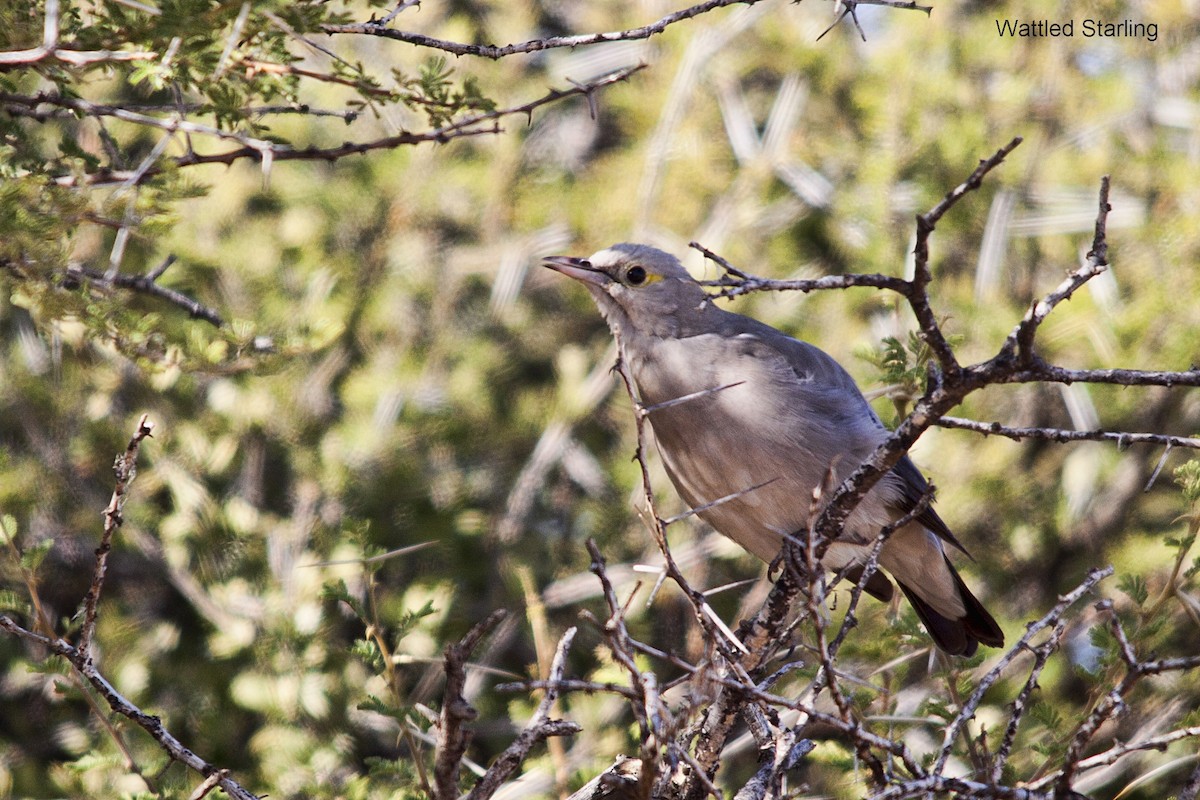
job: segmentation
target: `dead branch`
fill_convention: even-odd
[[[110,502],[103,513],[104,525],[100,543],[95,552],[96,560],[90,588],[84,600],[84,618],[77,648],[83,659],[91,663],[91,645],[97,621],[99,601],[107,570],[107,562],[115,532],[123,523],[123,509],[128,496],[129,488],[136,475],[138,454],[143,440],[151,436],[155,425],[149,421],[148,415],[142,415],[125,451],[116,458],[113,467],[116,481]]]
[[[467,795],[466,800],[487,800],[516,772],[536,744],[552,736],[568,736],[579,732],[583,729],[577,723],[550,719],[549,714],[558,697],[566,666],[566,657],[577,630],[573,627],[567,630],[560,639],[544,688],[544,695],[533,716],[518,736],[509,746],[490,766],[485,774]]]
[[[184,745],[166,729],[159,717],[147,714],[119,693],[97,669],[91,655],[80,647],[73,646],[61,638],[44,636],[25,629],[8,617],[0,614],[0,627],[14,635],[39,645],[67,660],[74,668],[105,700],[113,711],[130,719],[146,731],[166,751],[170,758],[207,777],[220,773],[217,784],[228,796],[237,800],[258,800],[258,796],[227,776],[225,771],[203,759]]]
[[[1102,580],[1113,575],[1114,569],[1109,566],[1102,569],[1092,569],[1083,582],[1068,594],[1060,597],[1059,602],[1040,619],[1028,625],[1025,633],[1015,645],[1009,648],[996,664],[977,684],[975,690],[962,706],[954,719],[946,728],[939,756],[931,771],[935,774],[941,774],[951,754],[953,745],[969,719],[973,718],[987,690],[1000,678],[1002,674],[1015,659],[1032,648],[1030,642],[1046,627],[1057,626],[1067,610],[1095,587]]]
[[[387,27],[384,20],[342,25],[322,25],[321,30],[328,35],[351,34],[377,36],[422,47],[445,51],[456,56],[477,56],[496,60],[507,56],[558,48],[572,48],[608,42],[647,39],[664,31],[672,25],[717,9],[734,5],[753,5],[761,0],[709,0],[667,15],[645,26],[614,32],[585,34],[534,39],[502,46],[460,43]]]
[[[472,735],[466,724],[476,718],[477,713],[463,695],[466,682],[466,663],[481,639],[508,615],[506,611],[499,608],[477,624],[458,642],[447,646],[444,652],[444,671],[446,678],[442,707],[438,722],[438,733],[435,758],[433,796],[439,800],[454,800],[459,796],[458,781],[459,771]]]
[[[1035,439],[1062,443],[1078,441],[1106,441],[1115,443],[1121,449],[1133,444],[1153,444],[1194,449],[1200,449],[1200,438],[1184,437],[1162,434],[1098,430],[1084,431],[1055,428],[1011,427],[995,422],[988,423],[953,417],[945,416],[933,423],[939,427],[972,431],[986,435],[997,435],[1018,441],[1029,439]]]
[[[121,273],[110,275],[85,267],[73,265],[68,268],[66,275],[66,283],[75,284],[85,281],[101,289],[118,288],[157,298],[183,309],[194,319],[200,319],[218,328],[224,326],[224,321],[217,311],[174,289],[160,285],[157,280],[176,259],[174,255],[170,255],[157,267],[143,275],[128,275]]]

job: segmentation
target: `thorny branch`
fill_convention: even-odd
[[[1014,440],[1035,439],[1063,443],[1077,441],[1104,441],[1113,442],[1121,449],[1134,444],[1158,444],[1174,447],[1200,449],[1200,438],[1175,436],[1162,434],[1096,430],[1083,431],[1054,428],[1022,427],[1009,427],[996,422],[986,423],[973,420],[945,416],[933,423],[939,427],[967,430],[987,435],[1000,435]]]
[[[202,775],[210,776],[223,771],[203,759],[184,745],[166,729],[159,717],[147,714],[119,693],[99,671],[95,665],[90,654],[60,638],[43,636],[23,628],[7,616],[0,615],[0,627],[12,634],[41,646],[66,659],[105,700],[113,711],[130,719],[142,728],[161,745],[170,757]],[[216,783],[228,795],[236,800],[258,800],[258,796],[224,774]]]
[[[123,509],[128,497],[129,488],[137,473],[137,460],[141,444],[146,438],[151,436],[155,425],[143,414],[124,452],[116,458],[113,467],[116,480],[111,500],[103,513],[104,524],[100,543],[95,552],[96,559],[91,585],[84,601],[84,617],[77,649],[82,659],[91,663],[91,645],[97,621],[99,601],[107,571],[107,562],[116,530],[123,524]]]
[[[328,34],[362,34],[381,37],[450,53],[456,56],[475,56],[493,59],[557,48],[572,48],[608,42],[646,39],[661,33],[676,23],[699,16],[719,8],[737,5],[753,5],[761,0],[708,0],[702,3],[671,13],[648,25],[623,31],[539,38],[502,46],[464,43],[436,38],[421,34],[387,27],[388,19],[355,24],[335,25],[323,25],[322,30]]]
[[[476,718],[477,713],[463,695],[466,679],[466,663],[482,638],[508,615],[503,609],[495,611],[478,623],[458,642],[447,646],[444,652],[444,672],[446,676],[442,707],[438,722],[438,732],[435,758],[433,795],[440,800],[452,800],[458,796],[458,783],[459,771],[472,735],[466,724]]]
[[[572,627],[565,632],[559,642],[544,687],[544,694],[533,716],[522,731],[503,753],[495,759],[473,789],[466,795],[466,800],[487,800],[518,770],[534,746],[552,736],[570,736],[583,730],[577,723],[550,718],[550,713],[559,695],[566,666],[566,657],[578,629]],[[452,799],[458,795],[450,794],[445,796]]]
[[[677,23],[697,17],[721,8],[738,5],[752,6],[762,0],[708,0],[671,13],[647,25],[618,31],[537,38],[500,46],[492,44],[471,44],[433,37],[388,26],[400,8],[382,19],[352,24],[327,24],[322,26],[322,31],[330,35],[345,34],[357,34],[381,37],[417,46],[439,50],[458,56],[476,56],[495,60],[510,56],[561,48],[573,48],[610,42],[644,40],[662,33]],[[861,34],[861,30],[853,10],[856,5],[881,5],[899,9],[918,10],[929,14],[930,8],[907,0],[839,0],[846,10],[818,39],[822,37],[849,14]]]
[[[1086,382],[1131,385],[1200,386],[1200,369],[1169,371],[1117,369],[1093,370],[1068,369],[1047,363],[1034,353],[1033,338],[1039,325],[1053,309],[1106,267],[1107,254],[1106,223],[1109,210],[1109,178],[1102,179],[1093,241],[1086,262],[1030,309],[993,358],[967,367],[960,366],[930,305],[927,290],[931,278],[928,241],[938,222],[964,195],[978,188],[986,175],[998,166],[1021,142],[1019,136],[980,164],[971,176],[942,199],[931,211],[918,217],[914,278],[910,281],[884,275],[842,275],[810,281],[773,281],[749,275],[718,258],[716,262],[727,270],[722,278],[706,283],[721,289],[717,296],[729,296],[763,290],[790,290],[809,291],[861,286],[892,290],[904,296],[916,315],[922,336],[937,357],[937,369],[931,372],[930,386],[892,436],[834,492],[816,525],[826,537],[836,533],[855,505],[898,460],[927,428],[936,425],[976,429],[984,423],[945,421],[945,414],[971,393],[989,385],[1032,382]],[[1017,430],[989,426],[987,432],[1026,438],[1091,439],[1125,443],[1148,442],[1196,448],[1195,439],[1144,434],[1109,434],[1105,432],[1064,432],[1061,436],[1036,429]],[[692,245],[707,255],[714,255],[701,246]]]
[[[646,66],[639,64],[612,72],[585,83],[577,84],[565,89],[552,89],[541,97],[523,104],[469,115],[432,130],[419,132],[403,131],[394,135],[363,142],[345,142],[337,146],[295,148],[289,144],[269,141],[182,119],[177,115],[162,117],[54,94],[47,94],[24,98],[9,94],[0,94],[0,102],[21,104],[34,109],[43,104],[70,108],[90,117],[110,116],[172,134],[185,133],[201,134],[238,143],[241,147],[214,153],[201,154],[188,147],[185,153],[168,159],[174,167],[186,167],[204,164],[230,164],[243,159],[258,160],[267,173],[273,163],[296,160],[334,161],[347,156],[424,143],[446,143],[459,138],[500,133],[502,121],[512,117],[529,117],[538,108],[574,96],[590,97],[603,88],[626,80]],[[73,175],[60,176],[55,181],[60,186],[76,186],[80,182],[93,186],[117,183],[136,185],[163,172],[164,166],[153,165],[137,172],[107,166],[88,173],[80,179]]]
[[[156,281],[176,259],[174,255],[169,255],[158,267],[143,275],[128,275],[121,273],[110,275],[83,266],[73,265],[67,270],[66,279],[69,283],[84,280],[102,289],[113,287],[134,292],[163,300],[186,311],[192,318],[200,319],[218,328],[223,326],[224,322],[219,312],[176,290],[161,285]]]

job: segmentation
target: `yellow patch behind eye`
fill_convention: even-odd
[[[659,281],[663,279],[663,276],[657,274],[651,273],[647,273],[646,277],[640,285],[643,286],[651,284]]]

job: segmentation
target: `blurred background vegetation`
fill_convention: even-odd
[[[1060,365],[1184,370],[1200,361],[1200,8],[1193,0],[938,2],[933,14],[859,7],[866,41],[846,22],[816,40],[834,20],[832,4],[771,1],[704,14],[651,39],[437,64],[436,52],[376,37],[312,32],[326,14],[361,22],[387,6],[247,2],[259,58],[345,78],[341,83],[216,65],[244,4],[211,0],[142,5],[105,0],[62,11],[80,49],[177,48],[176,59],[82,67],[46,63],[0,72],[4,97],[60,88],[100,104],[208,102],[206,123],[269,140],[324,147],[442,124],[414,100],[442,87],[473,99],[449,115],[518,105],[625,65],[649,65],[625,82],[503,121],[501,133],[319,161],[169,166],[191,143],[134,123],[0,111],[0,499],[7,545],[0,566],[8,613],[29,614],[31,586],[60,632],[68,631],[88,584],[113,462],[144,412],[154,421],[102,598],[98,662],[113,684],[197,752],[271,797],[416,797],[415,737],[397,720],[438,702],[441,648],[496,607],[515,612],[477,655],[470,696],[482,712],[471,756],[484,764],[527,718],[537,697],[492,692],[497,680],[543,674],[558,634],[599,599],[582,542],[594,536],[612,564],[659,563],[638,511],[630,403],[613,375],[610,336],[584,291],[536,267],[544,254],[587,254],[617,240],[648,241],[681,255],[700,277],[717,277],[686,244],[694,239],[756,275],[797,278],[847,272],[905,273],[919,214],[1015,134],[1026,142],[941,224],[933,239],[934,301],[965,362],[990,357],[1032,300],[1055,286],[1089,246],[1100,177],[1112,174],[1111,270],[1052,315],[1038,338],[1043,355]],[[1200,628],[1184,602],[1162,596],[1195,508],[1172,479],[1189,454],[1160,448],[1014,441],[933,429],[912,454],[939,488],[939,510],[976,558],[962,568],[1013,640],[1092,567],[1112,562],[1120,575],[1103,585],[1149,651],[1194,655]],[[0,796],[115,797],[149,793],[107,728],[116,725],[132,759],[164,796],[186,796],[196,781],[140,732],[96,714],[61,665],[9,637],[0,637]],[[1040,385],[993,388],[970,399],[959,415],[1000,423],[1191,434],[1200,429],[1200,397],[1192,390]],[[640,26],[680,7],[662,0],[425,2],[392,24],[449,40],[498,43]],[[733,305],[835,354],[868,390],[885,388],[868,355],[914,326],[898,299],[872,290],[751,296]],[[947,684],[909,610],[871,606],[843,657],[882,666],[874,709],[918,746],[941,741],[936,714]],[[1033,775],[1111,676],[1084,612],[1046,672],[1021,767]],[[529,783],[511,796],[546,796],[579,785],[632,746],[631,720],[620,702],[579,694],[561,705],[586,731],[537,755]],[[1192,768],[1194,740],[1094,777],[1094,795],[1144,798],[1167,797]],[[695,586],[761,578],[764,566],[699,526],[679,524],[672,538]],[[218,312],[226,325],[215,327],[160,299],[70,277],[71,264],[105,273],[122,229],[130,230],[119,271],[139,275],[176,256],[160,281]],[[1158,39],[1001,39],[996,19],[1085,17],[1158,23]],[[1200,703],[1200,677],[1146,682],[1122,735],[1186,723]],[[676,591],[631,604],[631,625],[650,642],[698,658],[699,632]],[[829,741],[811,756],[802,778],[818,796],[861,796],[852,751]],[[37,46],[44,2],[3,6],[3,50]],[[79,186],[116,152],[130,171],[150,156],[163,172],[131,185]],[[569,672],[603,679],[610,668],[585,626]],[[273,103],[356,111],[356,117],[245,114],[245,107]],[[713,597],[731,623],[765,590],[761,581]],[[999,685],[981,721],[1013,698],[1012,683]],[[663,475],[655,475],[664,510],[681,510]],[[286,33],[304,30],[345,64]],[[390,652],[362,643],[369,623]],[[364,566],[361,558],[426,545]],[[637,573],[614,566],[628,593]],[[221,149],[195,133],[198,152]]]

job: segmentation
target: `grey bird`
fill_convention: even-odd
[[[824,483],[830,470],[838,483],[861,464],[889,434],[851,377],[830,355],[756,320],[718,308],[674,256],[643,244],[617,244],[586,258],[546,257],[544,265],[585,284],[616,338],[642,405],[659,407],[648,416],[667,473],[682,498],[694,509],[740,492],[740,496],[701,511],[699,515],[714,528],[768,563],[779,555],[784,538],[807,530],[813,490]],[[878,564],[895,578],[937,645],[952,655],[972,655],[980,644],[1002,647],[1004,633],[964,583],[945,554],[945,542],[967,553],[931,506],[890,536],[881,550]],[[861,501],[821,560],[824,567],[858,579],[879,530],[914,508],[929,484],[906,455]],[[882,572],[874,572],[865,588],[880,600],[890,600],[894,589]],[[663,407],[664,402],[699,393],[698,397]]]

